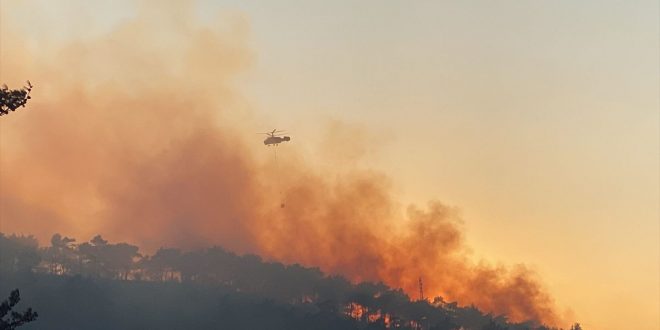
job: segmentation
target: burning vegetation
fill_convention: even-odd
[[[254,292],[285,302],[297,301],[338,310],[349,308],[350,319],[386,324],[429,324],[423,322],[460,322],[465,314],[483,321],[492,318],[477,311],[506,316],[510,321],[555,325],[560,322],[551,297],[532,272],[523,266],[498,268],[471,260],[462,235],[461,220],[455,209],[438,202],[404,208],[394,196],[388,176],[354,166],[339,172],[322,169],[304,161],[305,155],[292,150],[289,158],[280,160],[285,171],[276,179],[271,174],[269,161],[259,156],[264,147],[241,134],[254,124],[245,101],[232,89],[232,81],[254,58],[246,44],[249,29],[243,17],[229,17],[218,26],[200,26],[193,18],[193,7],[182,2],[146,3],[134,17],[120,24],[106,35],[32,52],[8,29],[3,29],[3,44],[24,56],[3,55],[3,78],[36,77],[44,92],[29,105],[34,109],[1,120],[0,215],[4,231],[34,234],[45,243],[53,232],[64,232],[85,238],[100,232],[117,241],[136,242],[152,255],[139,255],[137,247],[126,243],[110,244],[100,237],[78,244],[66,237],[53,236],[49,248],[37,248],[35,239],[21,237],[3,238],[6,242],[25,241],[29,248],[22,257],[2,258],[3,268],[36,270],[38,274],[69,275],[152,283],[173,282],[222,285],[238,292]],[[416,295],[420,275],[424,280],[424,293],[454,302],[444,305],[410,301],[407,295]],[[219,248],[205,248],[216,244],[244,255],[240,257]],[[183,248],[187,250],[158,249],[163,246]],[[370,285],[364,281],[385,283],[379,286]],[[29,57],[31,66],[20,65]]]
[[[115,304],[135,308],[134,303],[145,299],[144,294],[155,294],[165,300],[175,300],[173,291],[182,290],[195,311],[180,316],[177,322],[184,324],[206,313],[218,314],[220,318],[201,321],[208,326],[232,325],[231,329],[248,329],[251,320],[239,319],[230,322],[225,310],[204,310],[212,307],[202,306],[198,291],[204,290],[224,303],[250,310],[239,313],[244,317],[263,310],[265,304],[271,308],[270,315],[255,314],[251,316],[267,323],[272,318],[286,317],[286,326],[270,325],[271,329],[337,328],[348,329],[512,329],[550,329],[533,321],[518,323],[508,321],[506,316],[485,314],[473,306],[461,306],[455,302],[446,302],[439,296],[430,301],[411,298],[399,289],[392,289],[381,283],[364,282],[353,284],[342,277],[325,275],[319,269],[264,261],[256,255],[237,255],[218,247],[186,251],[164,248],[151,255],[140,254],[137,247],[126,243],[110,243],[98,235],[88,242],[76,243],[75,239],[53,234],[50,247],[39,247],[34,237],[0,235],[0,275],[5,280],[0,286],[1,291],[12,285],[21,285],[28,294],[28,300],[39,310],[44,322],[51,325],[68,324],[90,325],[94,322],[106,324],[109,328],[121,325],[125,317],[113,314],[125,307],[111,307],[109,312],[95,316],[93,321],[84,311],[62,320],[59,313],[102,308],[111,300]],[[128,318],[140,316],[143,325],[151,327],[162,321],[158,317],[133,311],[128,313]],[[58,310],[50,299],[58,290],[63,290],[61,299],[67,299],[67,309]],[[166,310],[173,307],[165,304],[157,308]],[[159,306],[162,301],[152,301],[148,304]]]

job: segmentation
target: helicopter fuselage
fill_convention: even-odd
[[[286,136],[269,136],[264,140],[264,144],[267,145],[276,145],[282,142],[290,141],[290,137]]]

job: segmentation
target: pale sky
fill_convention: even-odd
[[[433,198],[460,208],[475,257],[507,264],[524,263],[532,266],[550,289],[559,306],[571,309],[586,329],[660,329],[660,175],[660,120],[659,9],[657,1],[201,1],[198,6],[199,19],[212,24],[222,12],[245,17],[255,63],[236,82],[262,128],[283,128],[291,131],[300,145],[323,160],[323,150],[314,147],[329,118],[364,128],[373,139],[373,148],[359,163],[388,173],[404,202],[422,204]],[[20,6],[20,1],[0,0],[1,5],[12,8],[12,17],[24,17],[23,29],[32,47],[67,39],[93,37],[134,14],[131,1],[34,1]]]

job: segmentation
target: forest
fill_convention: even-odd
[[[49,246],[41,247],[33,236],[0,234],[0,294],[7,295],[15,288],[20,289],[22,302],[18,306],[35,309],[39,316],[35,321],[25,324],[21,329],[399,329],[425,329],[446,330],[455,329],[494,330],[551,329],[532,320],[522,323],[508,322],[506,316],[486,314],[474,307],[446,301],[441,297],[422,299],[406,295],[402,290],[388,287],[381,283],[352,283],[340,276],[325,275],[319,269],[262,260],[257,254],[238,255],[217,246],[188,251],[172,248],[161,248],[152,255],[142,254],[137,246],[125,243],[109,243],[100,234],[85,242],[57,234],[53,235]],[[578,323],[570,329],[582,329]]]

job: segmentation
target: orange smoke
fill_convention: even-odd
[[[393,197],[387,176],[367,170],[352,169],[330,174],[302,162],[300,155],[281,160],[276,178],[271,160],[259,157],[263,147],[254,137],[245,103],[231,88],[231,79],[250,64],[252,56],[245,44],[248,27],[240,16],[227,17],[215,27],[196,26],[188,4],[163,9],[160,3],[152,8],[144,6],[137,16],[102,37],[32,52],[12,30],[3,27],[2,81],[12,84],[28,78],[36,83],[32,101],[25,110],[2,118],[0,130],[0,226],[2,231],[35,234],[44,242],[55,232],[84,239],[100,233],[115,241],[130,241],[150,250],[163,246],[195,247],[218,244],[239,252],[253,252],[272,259],[319,267],[326,272],[342,274],[354,280],[380,280],[393,287],[401,287],[416,298],[418,278],[423,277],[426,295],[438,295],[497,314],[506,314],[515,321],[533,319],[550,324],[558,321],[551,298],[526,267],[498,268],[469,261],[456,211],[436,201],[423,208],[411,206],[405,211]],[[250,140],[240,135],[247,130]],[[287,207],[279,207],[283,198]]]

